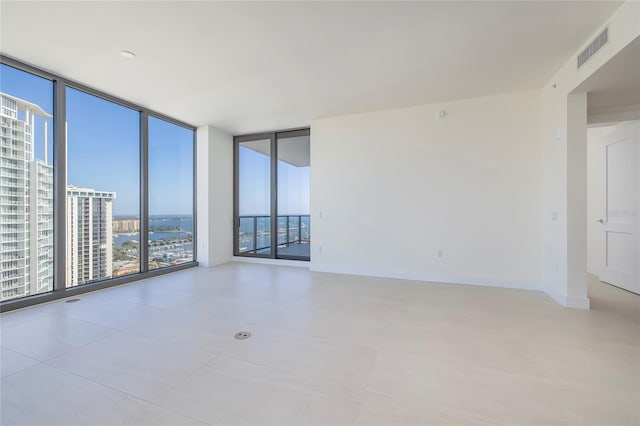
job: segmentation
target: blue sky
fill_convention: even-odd
[[[114,203],[114,215],[139,216],[139,112],[67,87],[67,129],[68,133],[67,172],[68,183],[76,186],[116,192]],[[192,214],[193,167],[192,131],[155,118],[149,119],[149,213],[153,215],[174,214]],[[0,71],[0,90],[38,105],[51,114],[53,110],[53,84],[48,80],[2,65]],[[37,159],[43,159],[42,119],[36,120],[35,155]],[[49,121],[49,163],[53,158],[52,144],[53,124]]]

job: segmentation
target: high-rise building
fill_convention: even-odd
[[[53,290],[53,168],[48,159],[48,141],[47,122],[53,117],[37,105],[4,93],[0,93],[0,263],[0,301]],[[35,159],[36,117],[43,117],[43,159]]]
[[[113,250],[112,246],[113,228],[113,210],[112,203],[116,196],[115,192],[105,192],[92,189],[75,187],[70,185],[67,189],[67,249],[66,264],[67,286],[74,286],[88,282],[111,278],[113,271]]]

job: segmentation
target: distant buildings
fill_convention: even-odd
[[[140,219],[113,219],[113,233],[135,233],[140,231]]]
[[[113,273],[113,208],[112,203],[116,196],[115,192],[104,192],[91,189],[67,186],[67,253],[66,262],[68,287],[88,282],[110,278]]]
[[[0,93],[0,300],[7,300],[53,290],[54,269],[53,176],[53,165],[49,162],[47,125],[52,116],[37,105],[4,93]],[[112,223],[113,218],[112,203],[116,196],[115,192],[103,192],[90,189],[67,186],[67,222],[66,249],[67,287],[111,277],[113,272]],[[42,159],[35,159],[35,132],[42,132]],[[36,129],[36,116],[43,119],[42,129]]]
[[[4,93],[0,93],[0,267],[0,300],[4,300],[52,290],[53,282],[53,169],[48,160],[47,120],[53,118],[39,106]],[[34,153],[35,117],[43,117],[43,160],[36,160]]]

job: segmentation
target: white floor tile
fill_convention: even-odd
[[[79,301],[72,303],[66,303],[62,301],[57,302],[35,307],[39,311],[72,319],[81,320],[90,323],[120,330],[124,330],[141,322],[152,321],[165,315],[169,310],[126,301],[115,300],[109,297],[108,293],[103,291],[93,294],[78,295]]]
[[[224,356],[266,366],[278,368],[287,368],[293,371],[308,372],[316,372],[338,378],[348,377],[361,380],[369,377],[378,351],[370,347],[357,345],[335,345],[329,341],[271,329],[267,334],[256,334],[246,341],[242,341],[230,348],[222,352]]]
[[[156,339],[127,333],[120,333],[71,351],[64,355],[50,360],[47,364],[110,387],[144,399],[149,399],[153,395],[202,367],[215,356],[207,352],[198,351],[186,346],[180,346]]]
[[[1,347],[0,352],[0,373],[1,377],[7,376],[39,363],[39,361],[16,352]]]
[[[70,426],[91,424],[96,425],[129,425],[134,426],[151,425],[195,425],[204,424],[191,418],[174,413],[133,397],[43,364],[39,364],[7,377],[2,382],[1,409],[1,424],[6,425],[52,425]]]
[[[45,361],[74,349],[99,340],[118,332],[116,329],[106,327],[60,315],[41,315],[33,310],[35,314],[33,320],[12,321],[12,312],[2,316],[2,333],[0,342],[3,347],[41,361]]]
[[[305,379],[277,375],[262,368],[251,366],[245,370],[239,364],[228,361],[224,363],[212,363],[188,377],[164,394],[158,396],[153,402],[177,412],[186,413],[199,420],[214,423],[218,422],[239,425],[352,425],[357,415],[358,404],[343,399],[317,396],[302,391],[298,388]]]

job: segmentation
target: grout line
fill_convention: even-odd
[[[207,422],[173,410],[165,407],[160,406],[153,402],[141,397],[132,394],[123,390],[117,388],[110,385],[105,384],[96,380],[54,365],[49,364],[45,362],[46,366],[70,375],[75,376],[81,379],[92,383],[105,388],[116,392],[139,401],[141,401],[151,405],[161,410],[165,411],[202,423],[206,425],[213,426],[212,424]]]
[[[116,336],[120,334],[124,334],[124,330],[119,330],[114,333],[107,335],[96,340],[91,341],[69,349],[62,352],[46,360],[42,361],[44,363],[48,365],[49,362],[64,356],[66,356],[73,352],[95,344],[100,343],[104,340]]]
[[[0,381],[5,379],[30,368],[33,367],[37,366],[44,363],[44,361],[39,360],[30,356],[14,350],[2,346],[2,349],[6,350],[25,357],[30,359],[36,361],[35,363],[26,367],[22,368],[7,375],[1,377]]]
[[[1,346],[2,349],[15,353],[39,362],[44,362],[40,360],[31,356],[15,350],[4,346]]]

